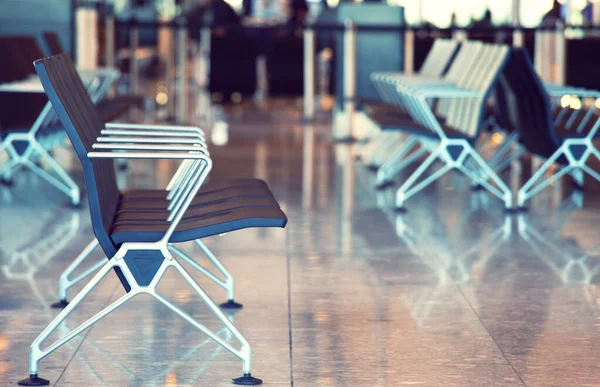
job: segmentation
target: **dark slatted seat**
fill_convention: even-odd
[[[170,240],[172,242],[184,242],[247,228],[266,227],[284,228],[288,220],[279,208],[269,207],[260,208],[252,207],[242,207],[216,213],[199,216],[194,219],[183,219]],[[112,232],[111,237],[115,243],[134,242],[152,242],[161,238],[170,224],[166,222],[146,222],[142,223],[138,221],[137,223],[116,223]]]
[[[205,184],[201,187],[199,195],[211,193],[243,187],[248,187],[248,186],[260,188],[261,187],[268,188],[267,183],[262,180],[253,178],[231,178],[233,179],[211,181]],[[165,190],[133,190],[130,190],[122,194],[124,199],[129,198],[157,198],[161,199],[165,198]]]
[[[401,130],[409,133],[436,139],[440,137],[428,128],[414,121],[405,113],[398,109],[393,110],[391,109],[384,112],[379,111],[370,113],[370,118],[377,123],[381,130],[386,131],[396,131]],[[448,138],[452,138],[471,139],[468,135],[445,124],[442,117],[439,122]]]
[[[250,185],[245,187],[233,187],[217,191],[209,192],[200,192],[193,200],[190,205],[190,209],[199,206],[203,206],[224,201],[229,199],[240,198],[273,198],[272,194],[266,187],[254,186]],[[148,209],[157,210],[163,210],[168,206],[168,201],[164,190],[141,192],[139,196],[131,195],[129,191],[123,194],[118,211],[148,211]]]
[[[246,207],[251,208],[279,208],[273,196],[263,195],[258,197],[242,197],[244,196],[220,198],[222,200],[216,200],[199,203],[195,206],[189,206],[183,219],[184,221],[191,220],[201,217],[206,217],[218,213]],[[160,207],[149,207],[143,212],[139,207],[137,211],[127,211],[127,204],[121,204],[118,209],[114,221],[114,225],[125,223],[144,223],[148,221],[166,223],[170,212],[166,209],[170,201],[164,200],[162,201],[152,201],[156,204],[164,204]]]
[[[557,134],[561,139],[574,138],[584,138],[593,130],[594,126],[600,117],[600,112],[596,109],[591,110],[584,108],[577,110],[568,107],[563,110],[562,108],[558,107],[553,112],[555,130]],[[597,132],[593,137],[598,138],[599,134]]]

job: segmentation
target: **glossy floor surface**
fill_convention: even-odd
[[[245,306],[231,317],[253,347],[253,374],[270,386],[600,386],[600,316],[598,310],[600,204],[592,190],[581,196],[569,196],[557,185],[535,199],[528,214],[506,216],[499,201],[483,192],[470,192],[468,181],[457,175],[448,175],[407,203],[408,213],[399,216],[393,212],[393,190],[375,192],[373,175],[353,159],[357,145],[331,145],[329,126],[302,126],[293,104],[274,101],[263,111],[243,106],[229,110],[230,131],[210,135],[224,146],[212,145],[213,176],[253,176],[265,179],[290,219],[286,230],[251,229],[206,239],[206,243],[236,277],[237,300]],[[88,209],[69,209],[66,198],[35,176],[25,172],[16,175],[14,187],[0,187],[0,386],[13,385],[28,374],[28,346],[58,312],[48,306],[56,300],[56,283],[60,273],[92,238]],[[138,297],[42,361],[39,375],[60,386],[229,386],[231,378],[241,376],[241,362],[151,298]],[[178,275],[169,272],[158,289],[207,326],[229,338],[216,319]],[[176,165],[171,162],[136,162],[118,176],[124,187],[165,186]],[[61,335],[124,293],[115,277],[109,276],[68,320]],[[191,272],[216,302],[225,301],[225,292],[198,273]],[[59,150],[57,156],[81,185],[81,169],[68,151]],[[205,264],[201,252],[191,244],[181,247]],[[103,259],[97,251],[91,261]]]

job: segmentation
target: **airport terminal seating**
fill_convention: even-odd
[[[600,125],[600,114],[597,101],[600,96],[600,92],[567,86],[555,86],[551,88],[543,84],[538,76],[526,51],[520,50],[514,54],[514,64],[519,67],[518,71],[506,71],[505,76],[510,86],[505,92],[510,95],[509,100],[519,100],[512,107],[513,114],[509,115],[520,132],[520,142],[533,154],[546,159],[540,167],[519,190],[517,200],[517,208],[523,208],[528,200],[565,175],[571,175],[578,188],[583,188],[585,173],[599,181],[600,175],[586,164],[592,156],[600,160],[600,153],[592,141],[598,136],[597,132]],[[563,103],[566,97],[569,103]]]
[[[417,79],[396,74],[375,74],[374,78],[379,80],[380,84],[379,90],[387,90],[389,98],[399,108],[399,112],[392,117],[385,115],[382,119],[378,116],[380,126],[385,130],[397,130],[409,133],[412,137],[401,147],[402,157],[398,157],[399,163],[417,145],[430,154],[425,160],[401,186],[396,193],[396,208],[403,211],[405,201],[452,169],[458,169],[473,181],[501,199],[507,209],[512,208],[512,192],[477,151],[474,145],[485,127],[486,103],[510,57],[509,47],[498,45],[487,45],[477,42],[463,43],[446,77],[442,79]],[[444,166],[418,183],[416,182],[436,160],[442,161]],[[470,63],[461,63],[464,53],[473,50],[468,56]]]
[[[395,121],[395,117],[406,115],[405,111],[394,102],[396,98],[396,90],[389,90],[389,84],[378,81],[384,77],[397,76],[397,73],[383,73],[379,72],[372,75],[373,82],[384,103],[378,103],[371,101],[365,102],[365,110],[368,116],[382,129],[382,133],[377,138],[370,141],[361,152],[361,159],[371,169],[377,171],[377,186],[381,188],[387,186],[398,172],[420,156],[420,151],[413,153],[408,160],[401,164],[396,160],[403,157],[402,145],[407,141],[401,133],[385,130],[385,126]],[[409,77],[425,80],[440,79],[446,72],[453,61],[459,46],[458,41],[437,38],[418,73]],[[467,50],[463,50],[454,68],[458,69],[457,65],[464,65],[465,58],[470,61]],[[449,79],[453,79],[453,74],[449,74]]]
[[[582,188],[585,173],[600,181],[600,175],[585,163],[593,156],[600,158],[600,154],[593,143],[600,125],[597,100],[600,96],[599,92],[575,87],[542,83],[535,71],[526,50],[466,41],[461,47],[445,77],[436,79],[427,77],[385,73],[376,73],[371,77],[388,106],[369,109],[369,114],[382,130],[405,132],[408,137],[400,144],[394,144],[392,163],[394,174],[420,158],[425,153],[430,155],[397,191],[396,206],[402,210],[405,201],[451,169],[459,169],[473,181],[503,200],[506,209],[513,209],[514,205],[511,193],[498,175],[498,171],[523,153],[517,152],[512,156],[506,154],[516,142],[532,154],[547,160],[520,189],[516,204],[516,209],[521,209],[527,200],[563,176],[570,175],[578,188]],[[491,159],[485,160],[479,155],[474,145],[485,129],[485,115],[491,115],[504,132],[506,140]],[[442,160],[445,165],[416,185],[417,180],[436,159]],[[462,61],[467,58],[474,58],[466,64]],[[556,164],[556,173],[549,173]]]
[[[285,227],[287,219],[274,198],[268,194],[257,199],[232,197],[218,190],[222,197],[211,204],[197,203],[202,197],[198,193],[212,167],[212,161],[204,143],[202,130],[191,127],[162,127],[143,125],[126,125],[115,131],[102,131],[103,123],[67,53],[35,61],[35,66],[49,98],[71,140],[84,169],[93,229],[98,243],[109,258],[93,278],[31,345],[30,358],[30,376],[20,381],[20,385],[46,385],[50,382],[38,376],[39,361],[126,302],[138,294],[149,294],[243,361],[243,376],[232,380],[234,384],[257,385],[263,382],[251,376],[251,349],[244,337],[181,265],[175,243],[194,240],[250,227]],[[175,159],[184,160],[165,191],[147,191],[126,193],[118,191],[113,162],[114,158]],[[156,288],[167,268],[173,268],[194,290],[241,344],[239,349],[227,342],[157,292]],[[123,296],[44,350],[40,346],[106,275],[112,271],[116,272],[126,292]]]

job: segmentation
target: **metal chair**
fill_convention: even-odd
[[[516,105],[515,113],[519,118],[520,142],[533,154],[547,159],[543,164],[519,190],[517,200],[517,208],[523,209],[526,202],[543,190],[566,175],[571,175],[579,188],[583,187],[585,173],[600,181],[600,174],[589,167],[586,162],[593,156],[600,159],[600,153],[593,142],[597,135],[600,124],[600,116],[598,100],[600,92],[567,86],[563,87],[544,85],[537,75],[527,54],[523,52],[520,57],[522,71],[509,75],[515,78],[513,93],[520,98],[521,103]]]
[[[404,210],[404,202],[446,173],[453,169],[461,171],[474,182],[502,200],[507,209],[512,208],[512,192],[481,156],[474,145],[482,131],[485,120],[486,102],[497,79],[509,57],[509,48],[504,46],[485,45],[465,76],[458,80],[455,84],[443,83],[417,84],[395,80],[397,104],[405,109],[410,119],[395,128],[412,134],[421,147],[425,147],[430,155],[401,186],[396,193],[396,206],[398,210]],[[431,165],[438,160],[443,162],[443,167],[417,183]],[[442,114],[435,114],[430,100],[447,100],[442,107]]]
[[[34,62],[47,94],[63,124],[83,165],[94,232],[100,245],[109,259],[93,278],[31,345],[30,354],[30,377],[19,382],[20,385],[48,385],[48,381],[38,376],[39,361],[138,294],[146,294],[152,296],[243,361],[243,377],[232,380],[234,384],[249,385],[261,384],[262,380],[251,377],[251,348],[247,341],[179,262],[172,243],[187,241],[249,227],[284,227],[287,221],[284,213],[276,207],[251,207],[235,205],[223,210],[204,212],[190,210],[190,206],[212,167],[212,161],[202,145],[197,132],[172,130],[171,136],[161,142],[149,142],[145,131],[125,142],[96,142],[94,128],[101,127],[102,123],[67,53]],[[113,158],[152,159],[186,159],[172,181],[172,189],[166,196],[164,212],[157,214],[152,211],[125,218],[119,216],[122,194],[117,189]],[[235,348],[156,291],[156,287],[168,268],[174,268],[194,290],[241,344],[241,348]],[[118,276],[127,293],[46,349],[41,349],[41,345],[62,322],[102,280],[113,269]]]
[[[467,79],[473,66],[474,66],[483,46],[481,42],[465,42],[461,46],[445,76],[409,76],[399,74],[379,73],[373,74],[372,79],[384,101],[392,107],[385,115],[380,112],[372,112],[371,117],[384,132],[397,133],[399,128],[411,120],[410,116],[399,99],[397,88],[398,84],[425,85],[441,89],[455,85]],[[393,151],[391,155],[377,170],[376,187],[383,188],[391,185],[393,177],[418,160],[427,153],[427,147],[422,146],[418,138],[412,137],[409,132],[406,141],[391,144]],[[433,106],[437,115],[443,118],[448,114],[448,101],[442,100]]]
[[[446,39],[436,39],[423,64],[418,73],[414,75],[406,75],[399,73],[387,73],[385,72],[375,73],[371,76],[374,85],[385,104],[380,104],[366,103],[367,116],[375,113],[379,113],[383,114],[390,113],[389,105],[391,104],[390,97],[386,90],[386,84],[379,82],[380,79],[390,76],[402,76],[400,77],[428,80],[441,78],[453,60],[459,45],[458,41]],[[368,142],[361,150],[360,156],[362,161],[371,169],[376,170],[383,168],[379,174],[380,175],[386,174],[389,165],[397,157],[394,150],[398,149],[405,140],[401,134],[383,131],[374,139]],[[390,112],[393,113],[394,109]]]

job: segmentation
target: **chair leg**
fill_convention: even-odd
[[[499,198],[504,201],[505,209],[511,209],[513,199],[512,192],[510,189],[502,180],[498,175],[477,152],[477,151],[470,146],[466,145],[467,154],[479,169],[479,171],[473,171],[466,167],[464,162],[457,166],[459,170],[469,177],[474,183],[480,185]],[[496,185],[494,186],[488,181],[490,180]]]
[[[14,170],[20,164],[18,160],[14,159],[9,159],[9,160],[5,165],[0,168],[0,182],[5,185],[12,185],[12,178]]]
[[[72,280],[68,278],[91,254],[95,250],[98,245],[98,241],[95,237],[82,251],[60,276],[59,281],[59,289],[58,293],[59,297],[59,301],[51,305],[52,308],[65,308],[69,303],[67,299],[67,293],[69,289],[84,278],[97,271],[106,263],[107,260],[105,256],[99,261]]]
[[[415,138],[411,136],[403,143],[394,150],[389,158],[381,165],[377,171],[377,187],[379,188],[385,185],[392,179],[396,172],[394,171],[398,168],[394,168],[399,164],[403,164],[403,159],[415,146],[417,142]]]
[[[396,147],[400,146],[404,143],[405,139],[401,134],[395,133],[382,133],[382,141],[374,148],[371,156],[369,160],[364,160],[366,165],[370,168],[374,170],[379,169],[384,162],[387,155]]]
[[[244,385],[257,385],[262,384],[262,380],[255,378],[251,376],[252,358],[251,348],[247,341],[244,337],[227,317],[196,282],[191,276],[175,258],[169,261],[165,260],[165,264],[176,269],[183,278],[194,290],[202,299],[215,315],[227,328],[241,344],[241,348],[237,349],[200,323],[188,314],[157,293],[153,291],[149,293],[174,312],[211,338],[227,350],[240,359],[243,363],[243,376],[233,380],[233,384]]]
[[[207,269],[199,264],[191,257],[179,249],[172,245],[169,246],[169,249],[178,256],[190,264],[195,269],[226,290],[228,294],[228,298],[227,302],[221,304],[220,307],[227,309],[238,309],[244,306],[234,301],[234,280],[232,276],[224,266],[218,259],[201,240],[195,240],[195,242],[198,246],[206,255],[212,263],[216,266],[219,271],[225,278],[225,280],[220,279]]]
[[[423,180],[419,184],[414,185],[416,182],[425,172],[439,157],[443,147],[437,147],[428,157],[413,173],[398,190],[396,194],[396,208],[399,212],[404,210],[404,202],[409,198],[425,188],[453,168],[451,165],[447,164]]]
[[[583,191],[584,183],[585,176],[583,168],[576,168],[571,171],[571,175],[573,179],[573,184],[575,189],[582,191]]]
[[[139,293],[139,291],[134,290],[124,295],[114,302],[93,316],[66,335],[43,350],[39,347],[60,325],[83,300],[102,280],[116,265],[126,269],[126,265],[112,257],[103,267],[72,301],[69,305],[58,314],[55,318],[34,341],[31,345],[30,350],[29,370],[30,376],[18,382],[19,385],[26,386],[33,386],[48,385],[49,381],[43,379],[38,376],[38,369],[40,360],[50,354],[125,303]],[[130,273],[128,269],[122,271],[125,273]]]
[[[401,161],[394,165],[388,170],[384,171],[387,176],[383,178],[380,186],[378,182],[378,188],[385,185],[392,180],[394,176],[395,176],[403,170],[407,168],[414,163],[418,161],[421,157],[427,153],[427,149],[423,148],[418,148],[407,156]]]
[[[551,168],[559,157],[563,155],[565,147],[564,145],[556,151],[531,177],[520,189],[518,193],[517,204],[518,208],[524,208],[525,202],[530,199],[545,188],[559,179],[563,176],[571,172],[574,167],[570,165],[566,166],[557,172],[552,176],[548,178],[544,177],[545,173]]]
[[[198,246],[206,255],[212,263],[216,266],[219,271],[226,279],[224,288],[226,289],[228,294],[228,298],[227,302],[220,304],[220,307],[227,309],[238,309],[243,307],[243,305],[234,301],[234,293],[235,285],[233,276],[229,272],[216,256],[212,252],[200,239],[196,239],[195,242]]]

